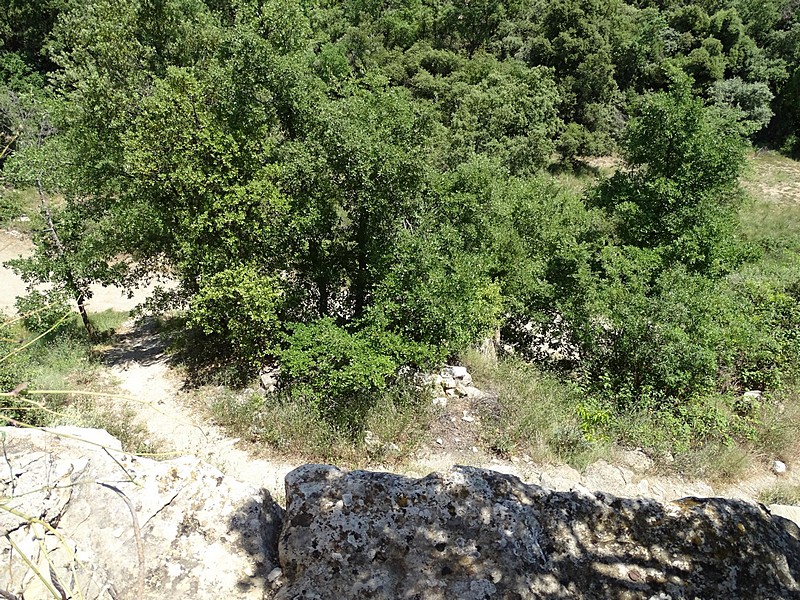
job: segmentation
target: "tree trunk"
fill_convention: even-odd
[[[89,318],[85,307],[86,297],[85,286],[77,284],[71,269],[67,269],[67,284],[75,295],[75,299],[81,319],[89,337],[92,341],[96,340],[96,332]],[[54,222],[47,201],[40,178],[37,178],[37,190],[39,195],[42,213],[45,219],[51,238],[60,258],[66,259],[66,252],[56,230]]]

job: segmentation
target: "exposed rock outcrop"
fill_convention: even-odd
[[[571,492],[554,492],[496,472],[461,466],[417,480],[387,473],[345,472],[331,466],[305,465],[288,474],[286,481],[288,507],[285,514],[264,491],[235,481],[192,457],[160,462],[125,454],[117,441],[101,431],[62,428],[52,433],[2,428],[0,472],[0,597],[30,600],[81,598],[88,600],[208,600],[220,598],[297,600],[392,599],[659,599],[800,599],[800,528],[758,505],[733,500],[689,498],[670,503],[619,498],[578,488]],[[782,513],[796,519],[796,508]]]
[[[465,466],[416,480],[384,473],[343,472],[333,467],[308,465],[287,475],[287,511],[278,549],[287,583],[276,596],[281,600],[351,598],[419,599],[550,598],[591,599],[800,598],[800,531],[797,526],[755,505],[724,499],[687,499],[667,504],[646,500],[627,500],[603,494],[553,492],[520,482],[517,478]]]
[[[267,492],[231,479],[212,467],[191,457],[159,462],[121,452],[119,442],[101,430],[58,428],[51,433],[0,427],[4,456],[0,462],[0,590],[26,600],[69,598],[128,600],[177,600],[227,597],[260,600],[265,596],[267,574],[278,564],[274,552],[283,510],[274,503]]]

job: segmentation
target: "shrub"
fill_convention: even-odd
[[[375,402],[377,395],[386,389],[387,379],[396,373],[399,365],[393,357],[375,347],[367,334],[362,332],[352,333],[336,325],[332,319],[324,318],[308,324],[298,323],[293,325],[285,346],[277,352],[281,367],[282,381],[286,383],[293,400],[301,399],[310,405],[319,416],[346,429],[354,431],[358,430],[369,407]]]
[[[61,330],[68,325],[68,320],[64,317],[69,315],[71,311],[68,295],[62,291],[50,290],[43,292],[34,289],[26,295],[18,298],[16,302],[16,308],[23,317],[23,323],[28,330],[35,333],[43,333],[54,327]]]
[[[282,299],[282,293],[277,278],[265,275],[252,265],[243,265],[231,268],[203,279],[198,292],[192,300],[189,315],[189,324],[205,336],[208,347],[213,347],[215,352],[231,355],[241,370],[252,370],[258,368],[272,349],[276,340],[279,324],[277,312]]]

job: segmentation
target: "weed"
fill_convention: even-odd
[[[364,466],[373,461],[396,461],[412,452],[425,438],[431,416],[427,401],[423,403],[414,390],[403,385],[389,387],[364,414],[363,429],[356,431],[342,429],[322,418],[309,404],[282,394],[264,395],[253,390],[236,391],[222,387],[206,388],[207,404],[215,421],[226,428],[231,434],[265,446],[278,454],[302,458],[311,461],[335,462],[351,466]]]
[[[774,504],[791,505],[800,506],[800,485],[778,484],[762,491],[759,495],[759,501],[767,505]]]
[[[478,387],[489,395],[482,403],[483,443],[502,456],[527,454],[536,462],[544,463],[564,461],[575,466],[585,466],[590,460],[605,455],[606,445],[604,441],[585,434],[577,407],[581,396],[576,387],[515,358],[506,358],[495,364],[486,361],[477,352],[468,352],[461,356],[462,363],[468,366]]]

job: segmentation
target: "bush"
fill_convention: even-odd
[[[282,299],[282,293],[277,278],[264,275],[253,265],[243,265],[231,268],[203,279],[198,292],[192,300],[189,313],[189,324],[205,336],[208,348],[213,348],[212,352],[231,356],[238,367],[244,371],[258,369],[271,351],[276,341],[279,328],[277,312]]]
[[[397,372],[399,365],[393,357],[375,348],[368,335],[364,333],[351,333],[335,324],[332,319],[322,319],[308,324],[293,324],[284,348],[276,352],[281,365],[282,382],[286,383],[293,399],[307,402],[319,416],[341,427],[355,432],[359,429],[369,408],[387,387],[387,380]]]
[[[61,291],[51,290],[44,292],[33,290],[26,295],[18,298],[16,302],[16,308],[23,317],[23,323],[28,330],[35,333],[43,333],[54,327],[58,330],[68,326],[68,317],[71,313],[70,301],[66,293]]]

